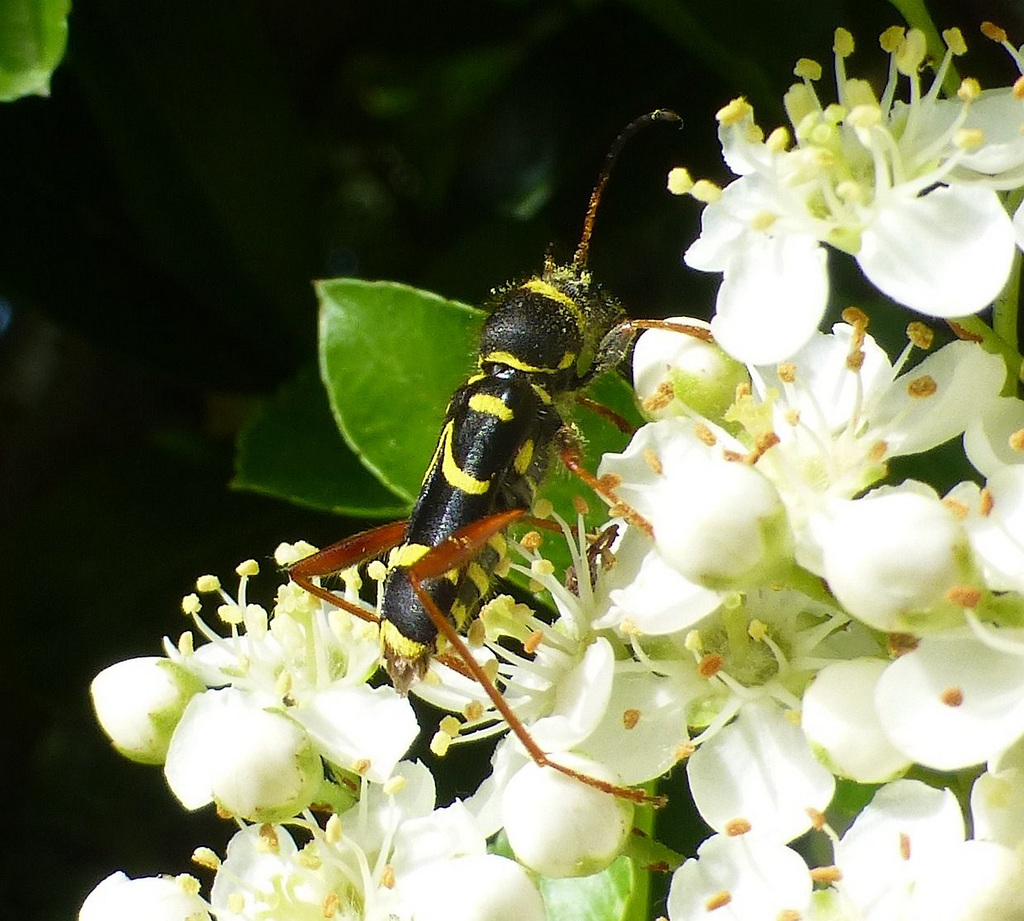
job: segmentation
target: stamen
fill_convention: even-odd
[[[722,194],[722,188],[709,180],[701,179],[696,182],[690,192],[691,196],[696,200],[702,203],[707,204],[713,203],[719,200]]]
[[[924,323],[919,321],[913,321],[908,324],[906,332],[909,340],[916,347],[925,351],[929,350],[932,346],[934,338],[934,332],[931,327]]]
[[[220,579],[214,575],[202,575],[196,581],[196,590],[200,593],[209,593],[218,592],[221,587]]]
[[[734,818],[726,823],[724,827],[724,833],[730,837],[738,837],[750,832],[752,828],[752,824],[748,819],[742,818]]]
[[[687,169],[683,167],[675,167],[669,171],[667,178],[667,188],[670,193],[674,195],[684,195],[690,192],[694,188],[695,183]]]
[[[926,374],[907,383],[907,391],[909,396],[916,399],[929,397],[934,395],[937,391],[938,387],[936,381],[931,376]]]
[[[836,865],[814,868],[809,872],[813,881],[820,884],[830,885],[840,881],[842,878],[842,872]]]
[[[705,909],[710,912],[724,907],[730,903],[732,899],[731,894],[726,890],[722,890],[717,893],[709,897],[705,902]]]
[[[958,707],[962,705],[964,701],[964,696],[963,689],[959,687],[953,686],[942,691],[939,696],[940,701],[945,705],[951,707]]]
[[[980,590],[971,586],[954,586],[948,590],[945,597],[951,603],[957,606],[972,609],[976,609],[981,601],[982,595]]]

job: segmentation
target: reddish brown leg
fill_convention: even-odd
[[[625,434],[630,435],[635,433],[636,427],[623,416],[606,406],[592,399],[580,395],[575,398],[577,403],[609,422]]]
[[[630,319],[622,323],[621,327],[625,329],[637,330],[656,329],[680,333],[711,343],[715,341],[709,330],[702,327],[655,319]]]
[[[595,492],[609,502],[610,514],[621,517],[642,530],[649,536],[653,536],[653,528],[645,518],[620,499],[615,491],[620,482],[617,477],[597,477],[583,465],[579,444],[571,429],[565,426],[556,436],[556,445],[561,459],[566,468],[584,482]]]
[[[423,582],[440,576],[467,563],[475,557],[493,535],[503,531],[526,515],[521,509],[493,515],[465,527],[414,563],[407,571],[410,582],[438,630],[460,657],[466,668],[482,687],[494,706],[538,766],[546,766],[608,794],[641,804],[664,805],[665,798],[648,794],[645,790],[612,784],[555,762],[541,749],[470,651],[463,638],[423,587]]]
[[[366,621],[378,622],[378,618],[367,611],[313,582],[314,578],[334,574],[380,555],[401,543],[407,522],[398,521],[353,535],[298,561],[287,569],[290,579],[309,593]]]

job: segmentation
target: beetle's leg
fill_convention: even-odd
[[[463,566],[475,557],[493,535],[504,531],[512,524],[525,517],[525,510],[515,510],[492,515],[464,527],[412,564],[406,572],[416,593],[438,630],[446,639],[473,678],[479,683],[498,712],[538,766],[546,766],[603,792],[637,803],[661,805],[665,798],[649,794],[641,789],[616,785],[553,761],[538,745],[471,652],[463,638],[423,587],[423,582],[440,577],[445,573]]]
[[[287,567],[290,579],[309,593],[364,620],[376,623],[380,620],[374,615],[314,582],[314,578],[334,574],[378,556],[400,544],[404,535],[406,522],[398,521],[355,534],[310,555]]]

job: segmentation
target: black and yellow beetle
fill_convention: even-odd
[[[443,635],[452,651],[446,659],[481,683],[494,705],[535,760],[610,793],[640,802],[650,799],[644,791],[614,786],[552,762],[537,745],[469,651],[461,635],[490,591],[495,568],[504,554],[504,531],[529,511],[555,454],[572,470],[608,497],[609,492],[581,467],[575,431],[567,420],[572,406],[590,382],[622,361],[637,330],[668,325],[659,321],[630,320],[618,302],[594,283],[587,265],[590,238],[602,192],[619,151],[635,130],[657,121],[681,121],[675,113],[660,109],[635,120],[620,134],[610,150],[590,200],[579,245],[571,263],[559,266],[548,256],[541,274],[497,290],[481,334],[476,369],[450,399],[434,453],[409,519],[355,535],[297,562],[289,569],[290,578],[306,590],[365,619],[375,619],[364,610],[343,600],[313,581],[390,551],[380,611],[383,664],[397,690],[403,694],[424,675]],[[681,328],[684,332],[704,336],[704,331]]]

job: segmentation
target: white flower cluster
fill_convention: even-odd
[[[468,798],[438,809],[429,772],[403,759],[418,730],[412,709],[391,687],[370,687],[380,656],[378,629],[284,584],[272,614],[246,598],[255,563],[242,564],[237,598],[204,576],[196,589],[220,596],[225,637],[202,620],[197,594],[183,602],[205,644],[186,634],[161,657],[120,662],[95,678],[93,699],[101,724],[122,754],[163,766],[171,790],[189,810],[212,804],[240,824],[223,860],[202,848],[195,860],[215,873],[208,900],[193,877],[131,879],[116,873],[93,890],[80,918],[231,919],[516,920],[547,917],[536,877],[582,877],[605,870],[628,847],[637,798],[606,792],[652,783],[682,762],[696,808],[714,834],[674,872],[667,908],[672,921],[713,917],[738,921],[973,921],[1024,916],[1024,402],[1010,395],[1022,364],[1015,345],[979,335],[933,349],[933,330],[912,321],[907,344],[893,360],[868,332],[868,316],[851,307],[829,333],[816,331],[829,292],[823,241],[854,256],[883,294],[934,317],[966,316],[985,307],[1008,283],[1024,216],[1011,217],[999,192],[1024,187],[1024,88],[983,92],[965,80],[957,100],[939,99],[939,87],[964,42],[954,30],[931,89],[921,91],[922,38],[917,32],[887,31],[891,81],[880,97],[844,74],[853,39],[840,29],[835,44],[840,103],[820,105],[811,61],[786,99],[798,146],[778,131],[764,138],[742,101],[719,113],[725,158],[741,178],[719,193],[676,174],[674,184],[708,201],[701,236],[686,254],[691,265],[725,273],[710,343],[665,329],[644,333],[634,352],[634,386],[648,420],[621,454],[606,455],[596,475],[613,519],[596,535],[549,512],[570,546],[571,572],[556,573],[536,532],[519,539],[510,564],[555,611],[549,619],[504,595],[488,602],[469,632],[470,649],[532,739],[552,761],[597,781],[591,786],[535,764],[478,684],[437,660],[413,693],[447,711],[432,750],[499,735],[490,776]],[[892,475],[901,460],[959,439],[976,476],[947,489]],[[837,780],[883,786],[841,836],[828,823]],[[969,835],[954,793],[905,777],[919,770],[951,772],[971,794]],[[487,854],[487,841],[502,829],[516,859]],[[791,845],[799,836],[815,843],[814,870]],[[359,605],[360,575],[344,572],[346,599]],[[911,84],[909,104],[893,100],[901,77]],[[284,566],[307,551],[283,546],[277,561]]]
[[[823,319],[829,288],[824,242],[855,257],[864,275],[887,296],[926,315],[947,318],[974,313],[990,305],[1009,277],[1015,242],[1024,239],[1024,212],[1018,210],[1011,221],[996,190],[1018,189],[1024,179],[1024,145],[1019,132],[1024,86],[982,91],[975,79],[964,79],[955,100],[938,95],[954,58],[967,50],[959,29],[943,33],[949,49],[926,93],[919,84],[927,47],[922,32],[893,27],[881,36],[881,47],[890,54],[889,82],[879,97],[866,80],[846,77],[846,60],[854,51],[853,37],[844,29],[837,30],[834,42],[837,101],[823,106],[813,85],[823,71],[818,63],[804,58],[795,69],[801,79],[784,98],[796,145],[784,127],[763,135],[746,100],[736,99],[718,113],[720,139],[728,167],[740,177],[722,190],[705,181],[694,184],[685,170],[672,171],[669,189],[706,200],[701,236],[685,253],[688,266],[723,273],[712,330],[719,344],[742,361],[765,363],[784,359],[804,344]],[[909,103],[894,98],[901,78],[909,81]]]

